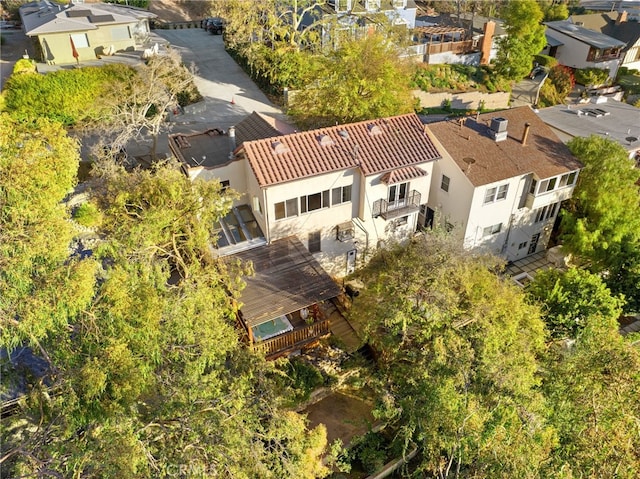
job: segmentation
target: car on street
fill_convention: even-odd
[[[209,33],[219,35],[223,33],[225,28],[225,23],[223,19],[219,17],[211,17],[205,19],[203,24],[203,28],[205,28]]]

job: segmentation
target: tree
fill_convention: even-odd
[[[544,461],[554,444],[554,432],[545,423],[544,400],[537,391],[537,355],[542,352],[545,335],[538,309],[526,303],[521,291],[490,271],[498,266],[496,258],[472,256],[451,245],[450,240],[436,237],[421,237],[407,246],[380,252],[362,273],[365,286],[353,307],[351,317],[363,324],[367,335],[379,354],[380,378],[376,385],[382,398],[376,414],[389,421],[398,434],[397,440],[406,447],[414,441],[422,452],[419,468],[425,475],[442,477],[534,477],[539,464]]]
[[[544,477],[551,477],[552,473],[560,477],[605,477],[636,478],[640,473],[640,400],[637,392],[640,388],[640,355],[637,348],[626,342],[618,332],[615,318],[600,318],[595,315],[587,319],[575,345],[569,350],[556,353],[545,368],[545,378],[543,389],[549,402],[550,420],[558,432],[559,441],[546,468]]]
[[[327,472],[319,460],[327,441],[323,427],[309,431],[302,416],[280,409],[283,399],[278,395],[275,366],[241,345],[235,327],[241,268],[213,258],[210,249],[212,224],[229,210],[233,197],[217,182],[189,181],[174,164],[157,164],[151,171],[135,170],[130,173],[110,161],[97,164],[90,200],[101,210],[100,240],[92,250],[98,267],[95,273],[90,304],[76,310],[68,325],[40,340],[55,371],[55,390],[37,388],[24,400],[24,409],[3,432],[4,461],[9,458],[11,475],[68,475],[76,477],[152,477],[176,475],[194,477],[320,477]]]
[[[80,262],[69,258],[69,250],[74,230],[68,219],[68,213],[62,201],[75,184],[79,160],[79,144],[69,137],[60,125],[43,118],[30,121],[15,120],[6,114],[0,114],[0,228],[0,346],[11,348],[27,343],[38,350],[41,341],[54,331],[65,329],[70,317],[86,306],[92,295],[91,277],[94,266],[91,262]]]
[[[568,250],[579,257],[591,262],[594,269],[602,272],[613,259],[612,254],[623,250],[623,244],[638,244],[640,240],[640,215],[638,211],[640,188],[637,183],[640,178],[640,170],[633,168],[633,161],[629,159],[626,151],[617,141],[593,135],[588,138],[576,137],[567,144],[574,155],[584,164],[575,191],[562,216],[561,230],[564,243]]]
[[[104,93],[101,102],[107,106],[107,114],[92,129],[99,131],[104,145],[108,145],[112,153],[120,152],[132,140],[141,141],[150,136],[152,140],[150,155],[152,159],[156,159],[157,140],[165,121],[167,110],[178,107],[181,95],[198,96],[197,92],[187,92],[193,85],[193,70],[184,66],[178,53],[173,51],[166,55],[153,55],[146,64],[138,67],[133,75],[121,82],[114,83],[111,89]]]
[[[568,7],[566,3],[562,1],[552,0],[541,0],[540,3],[541,8],[544,14],[544,22],[556,21],[561,20],[566,20],[569,16],[569,11]]]
[[[624,300],[618,296],[613,295],[600,276],[578,268],[572,268],[565,272],[554,269],[548,269],[537,273],[534,279],[527,287],[527,295],[542,305],[543,311],[543,318],[552,336],[556,338],[576,338],[585,325],[587,320],[598,315],[610,319],[616,319],[621,315]]]
[[[395,48],[378,35],[373,35],[360,40],[354,40],[344,44],[341,48],[327,55],[318,70],[318,76],[309,79],[307,88],[295,93],[290,110],[297,123],[309,127],[324,126],[395,115],[410,112],[413,108],[413,101],[410,91],[410,73],[406,64],[398,58]]]
[[[506,37],[500,40],[499,49],[496,61],[496,68],[498,73],[507,78],[520,81],[531,69],[533,56],[537,54],[544,48],[546,41],[544,32],[546,28],[541,24],[543,14],[538,3],[534,0],[508,1],[502,13],[502,17],[505,23]]]

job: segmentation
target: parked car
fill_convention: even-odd
[[[224,31],[225,27],[225,23],[223,19],[219,17],[211,17],[204,20],[203,27],[212,34],[221,35]]]

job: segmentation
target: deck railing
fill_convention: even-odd
[[[450,52],[457,54],[461,54],[468,53],[474,51],[474,47],[473,40],[465,40],[463,41],[439,42],[427,43],[427,54],[437,54],[441,53]]]
[[[275,337],[267,340],[253,344],[254,349],[263,351],[266,357],[282,352],[296,349],[316,339],[329,333],[329,320],[323,320]]]

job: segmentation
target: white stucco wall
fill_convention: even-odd
[[[239,193],[240,197],[234,201],[234,205],[243,204],[247,204],[249,200],[247,185],[246,166],[246,160],[238,159],[224,166],[213,168],[199,167],[189,168],[188,174],[191,179],[213,180],[224,181],[229,181],[229,187]]]

